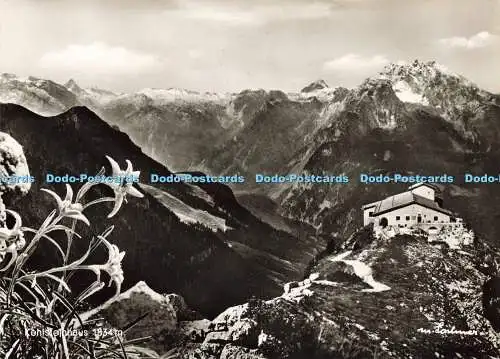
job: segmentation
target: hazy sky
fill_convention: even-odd
[[[132,91],[147,87],[177,87],[206,91],[237,91],[247,88],[278,88],[287,91],[299,90],[311,81],[322,78],[332,85],[355,86],[366,77],[381,70],[386,63],[412,59],[436,60],[489,90],[500,92],[500,0],[231,0],[0,0],[0,71],[48,78],[62,82],[74,77],[82,86],[97,86],[118,91]]]

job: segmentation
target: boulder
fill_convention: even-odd
[[[147,315],[127,332],[127,337],[132,338],[143,337],[148,336],[157,337],[161,334],[173,332],[177,327],[177,319],[176,312],[172,305],[166,300],[164,296],[151,289],[145,282],[141,281],[134,286],[110,300],[94,310],[80,315],[81,318],[86,320],[98,316],[103,316],[114,328],[122,328],[142,316]]]
[[[206,319],[200,320],[179,322],[178,333],[187,338],[193,342],[203,342],[206,335],[209,331],[210,321]]]
[[[188,307],[183,297],[177,294],[174,293],[170,294],[164,295],[165,299],[165,303],[171,306],[174,310],[177,316],[178,321],[185,321],[202,319],[200,314]]]
[[[286,293],[290,293],[291,289],[299,286],[299,283],[296,281],[292,281],[294,282],[289,282],[284,285],[284,292]]]
[[[235,323],[248,315],[248,305],[246,302],[245,304],[234,306],[227,309],[216,317],[212,322],[211,327],[216,328],[219,326],[224,326],[227,328],[231,326]],[[214,329],[217,330],[224,330],[222,329]]]
[[[232,340],[234,344],[240,344],[244,345],[248,347],[253,347],[257,345],[257,340],[258,332],[257,327],[258,325],[256,321],[252,319],[245,319],[236,323],[228,330],[231,334]]]
[[[230,343],[243,345],[249,347],[255,347],[257,344],[258,329],[257,328],[257,322],[249,318],[245,318],[238,321],[232,322],[231,325],[228,325],[226,330],[222,331],[210,331],[206,336],[204,342],[207,343]]]
[[[257,335],[258,337],[257,322],[249,316],[251,316],[248,304],[244,304],[229,308],[214,319],[208,326],[207,330],[208,332],[203,343],[230,343],[239,345],[243,345],[247,347],[255,347],[257,344]]]
[[[255,349],[250,349],[229,344],[223,347],[220,357],[220,359],[267,359]]]
[[[318,273],[312,273],[311,275],[310,273],[309,279],[310,281],[314,281],[319,279],[320,278],[320,274]]]
[[[219,359],[223,346],[219,344],[211,344],[201,343],[199,344],[189,344],[185,346],[171,356],[167,354],[164,358],[201,359]]]
[[[231,343],[232,341],[232,333],[228,331],[217,331],[215,332],[210,332],[207,334],[203,343],[207,344],[211,343],[222,344]]]
[[[28,192],[31,186],[30,174],[23,148],[14,138],[7,133],[3,132],[0,132],[0,176],[3,178],[16,177],[21,180],[17,181],[4,181],[0,182],[0,192],[4,193],[7,192],[15,192],[24,195]]]

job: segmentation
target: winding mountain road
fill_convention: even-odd
[[[365,292],[380,292],[392,289],[388,286],[375,280],[373,277],[373,269],[366,264],[358,260],[349,260],[343,259],[350,255],[353,251],[347,251],[329,259],[332,262],[342,262],[346,264],[351,265],[353,269],[355,274],[360,278],[367,284],[373,288],[362,290]]]

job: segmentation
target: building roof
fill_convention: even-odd
[[[413,193],[410,191],[405,192],[388,197],[376,203],[372,216],[377,216],[385,213],[390,212],[396,209],[401,208],[408,206],[412,204],[417,204],[422,206],[445,214],[450,216],[454,216],[456,215],[452,212],[439,206],[437,203],[431,200]]]
[[[373,202],[368,204],[363,205],[362,208],[364,210],[375,206],[381,201],[375,201],[377,202]]]
[[[412,190],[421,186],[426,186],[436,191],[440,191],[439,187],[436,185],[429,183],[423,182],[419,182],[409,187],[409,190]]]

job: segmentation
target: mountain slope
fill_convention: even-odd
[[[269,277],[265,267],[255,265],[252,261],[244,258],[225,243],[229,238],[202,225],[185,224],[169,209],[147,192],[145,199],[132,201],[123,208],[120,216],[97,227],[97,234],[111,223],[115,225],[113,239],[121,249],[127,252],[124,262],[126,287],[145,279],[156,290],[181,293],[192,307],[208,315],[215,313],[228,305],[239,302],[252,295],[271,295],[278,290],[279,284]],[[0,104],[0,128],[14,137],[23,146],[31,174],[37,179],[27,196],[20,198],[14,195],[7,198],[5,203],[23,215],[23,224],[34,226],[39,225],[43,220],[42,216],[48,214],[54,205],[50,197],[38,190],[42,187],[63,191],[63,185],[48,185],[44,183],[46,173],[61,174],[96,173],[106,163],[104,155],[109,155],[122,164],[128,158],[140,172],[143,180],[151,172],[170,174],[166,168],[143,154],[141,150],[131,142],[128,136],[111,127],[86,108],[78,107],[53,118],[41,117],[19,106]],[[229,202],[223,203],[227,196],[211,197],[212,203],[201,197],[187,184],[160,185],[158,190],[165,191],[191,206],[221,216],[224,208],[234,208],[238,204]],[[254,218],[256,231],[241,219],[242,214],[225,214],[225,219],[233,218],[229,225],[244,234],[243,242],[248,239],[247,245],[257,238],[266,245],[262,234],[271,239],[275,230]],[[277,234],[269,243],[280,248],[279,238],[286,238],[285,243],[292,244],[292,236]],[[50,253],[44,253],[37,261],[48,266],[54,258]],[[294,276],[301,276],[300,267],[291,271],[282,269],[281,282],[292,272]],[[89,219],[102,218],[102,212],[89,209]],[[97,189],[95,195],[106,193],[107,187]],[[303,260],[302,269],[306,264],[314,252]],[[220,193],[220,189],[212,188],[213,193]]]
[[[53,115],[63,112],[79,103],[77,96],[64,86],[51,81],[34,77],[20,78],[13,74],[5,74],[0,74],[0,102],[20,104],[31,110],[43,115]]]
[[[197,356],[224,359],[230,353],[236,358],[298,358],[338,358],[342,359],[389,358],[497,358],[500,353],[500,341],[494,325],[484,315],[486,311],[483,302],[498,300],[498,296],[489,298],[482,290],[482,284],[488,280],[486,254],[490,249],[479,241],[451,249],[441,243],[429,243],[427,238],[417,235],[400,235],[387,240],[376,239],[371,233],[372,228],[363,228],[350,238],[343,239],[339,250],[326,252],[311,269],[312,273],[304,281],[287,283],[281,295],[266,301],[256,300],[226,309],[212,320],[186,319],[176,322],[168,317],[162,325],[169,325],[168,335],[153,333],[155,350],[183,357]],[[136,306],[123,302],[116,311],[106,313],[111,322],[124,315],[131,318]],[[149,300],[157,306],[158,299]]]
[[[213,170],[228,174],[239,173],[245,175],[247,179],[245,189],[262,190],[261,185],[255,185],[255,173],[273,174],[289,161],[291,155],[308,142],[308,134],[312,132],[316,125],[318,113],[322,106],[320,102],[315,100],[300,102],[290,100],[284,93],[276,91],[267,95],[265,101],[261,107],[245,125],[238,132],[233,138],[215,150],[213,154],[208,154],[207,163]]]
[[[274,193],[285,215],[311,223],[322,232],[349,236],[361,223],[360,206],[403,190],[411,184],[396,184],[392,183],[370,184],[359,183],[360,174],[381,175],[399,173],[406,175],[455,175],[455,185],[444,186],[446,206],[460,213],[491,243],[496,243],[500,228],[496,225],[497,206],[500,190],[494,184],[464,184],[463,177],[466,172],[481,175],[498,173],[497,164],[500,159],[500,108],[497,97],[479,89],[459,76],[443,73],[435,63],[415,63],[409,66],[392,67],[384,74],[366,81],[356,89],[351,91],[340,104],[332,104],[335,108],[324,120],[324,125],[312,135],[311,142],[298,151],[284,172],[301,172],[318,175],[327,174],[347,174],[351,181],[347,184],[309,186],[305,184],[297,184],[277,186]],[[401,96],[402,78],[416,97],[426,98],[424,102],[405,101],[411,96]]]

